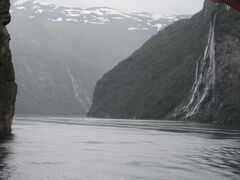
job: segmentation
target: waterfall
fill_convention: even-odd
[[[83,106],[86,112],[88,112],[88,107],[91,103],[91,101],[87,94],[87,93],[82,92],[81,81],[79,79],[75,79],[69,68],[67,68],[67,72],[71,80],[72,84],[72,86],[76,100]],[[81,92],[83,93],[80,93]]]
[[[201,105],[204,101],[206,98],[211,92],[214,93],[215,84],[216,76],[216,71],[215,50],[215,29],[216,19],[217,15],[215,15],[213,20],[210,25],[210,29],[208,39],[207,45],[205,50],[203,59],[197,61],[196,67],[195,80],[192,90],[192,94],[190,99],[189,102],[185,108],[185,112],[187,113],[186,118],[190,117],[194,115],[198,112]]]

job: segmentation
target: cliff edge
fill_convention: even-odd
[[[6,28],[6,25],[10,22],[11,18],[10,13],[9,15],[10,1],[8,0],[1,0],[0,3],[0,134],[7,134],[11,132],[12,121],[15,109],[15,103],[17,88],[17,86],[15,82],[15,75],[12,62],[11,52],[9,48],[9,44],[10,36]]]

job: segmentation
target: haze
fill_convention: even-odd
[[[115,8],[122,10],[125,10],[135,12],[151,12],[159,14],[176,14],[174,15],[181,14],[193,14],[197,12],[202,8],[204,0],[167,0],[169,1],[161,0],[37,0],[37,1],[49,4],[56,4],[60,6],[77,7],[90,7],[103,6]],[[22,1],[29,1],[27,0],[19,0]]]

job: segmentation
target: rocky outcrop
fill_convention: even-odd
[[[216,7],[216,3],[215,3],[211,0],[205,0],[204,3],[202,13],[203,11],[203,16],[206,16],[210,14],[214,11]]]
[[[14,114],[15,106],[15,102],[16,96],[17,86],[15,82],[15,78],[10,49],[9,48],[9,43],[10,37],[7,31],[6,26],[10,21],[11,17],[9,13],[10,4],[9,0],[1,0],[0,3],[0,134],[7,134],[11,132],[12,120]]]

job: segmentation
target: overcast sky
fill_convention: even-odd
[[[193,14],[197,12],[202,8],[203,2],[205,0],[35,0],[38,1],[57,4],[61,6],[68,6],[72,7],[76,6],[81,7],[87,7],[104,6],[116,8],[121,10],[136,11],[144,11],[162,14]],[[26,1],[28,0],[24,0],[22,1]]]

